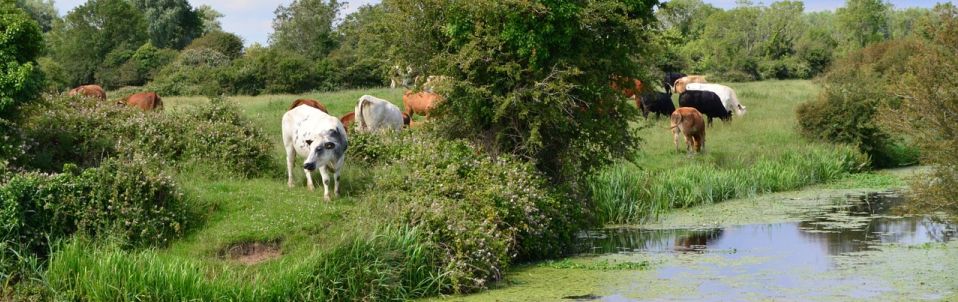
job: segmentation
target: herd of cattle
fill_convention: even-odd
[[[424,89],[420,92],[406,91],[403,96],[403,110],[386,100],[369,95],[365,95],[359,98],[354,110],[338,118],[330,115],[325,105],[318,101],[309,99],[299,99],[294,101],[282,117],[282,136],[287,159],[288,186],[294,187],[293,167],[297,156],[305,158],[302,166],[306,176],[307,186],[310,191],[314,190],[312,171],[319,170],[323,181],[324,197],[327,201],[338,195],[340,172],[343,166],[348,145],[347,132],[354,124],[356,132],[373,133],[398,131],[413,124],[412,118],[416,113],[428,118],[430,111],[444,98],[430,89]],[[650,113],[670,117],[670,125],[676,149],[679,150],[679,134],[685,135],[687,153],[700,152],[704,149],[706,121],[710,127],[714,117],[728,122],[734,114],[741,116],[746,113],[746,107],[739,103],[735,91],[724,85],[710,84],[701,76],[688,76],[677,73],[667,73],[663,82],[666,92],[644,92],[641,80],[613,77],[610,87],[635,101],[637,106],[647,118]],[[162,99],[154,91],[133,94],[117,100],[116,104],[130,106],[146,111],[163,109]],[[84,85],[71,90],[68,96],[82,96],[103,100],[107,99],[105,91],[98,85]],[[424,86],[431,87],[444,77],[431,77]],[[671,98],[673,93],[679,93],[679,108],[675,108]],[[329,188],[330,181],[334,182],[332,195]]]

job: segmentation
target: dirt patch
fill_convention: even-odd
[[[227,260],[237,262],[246,265],[253,265],[278,258],[282,255],[280,244],[277,240],[272,242],[250,242],[234,244],[224,249],[220,252],[220,257]]]

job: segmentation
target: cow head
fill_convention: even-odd
[[[747,112],[747,111],[746,107],[740,104],[738,104],[735,109],[737,115],[742,116],[744,116]]]
[[[345,137],[336,129],[330,129],[323,134],[314,136],[314,138],[305,140],[307,147],[308,155],[303,165],[304,170],[313,171],[318,167],[337,160],[342,157],[345,152],[346,146]]]

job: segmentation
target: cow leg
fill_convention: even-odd
[[[315,189],[312,177],[312,172],[308,170],[304,169],[304,173],[306,174],[307,182],[307,187],[309,191],[314,191]]]
[[[676,152],[681,152],[679,148],[679,134],[680,132],[678,128],[677,127],[673,129],[673,136]]]
[[[293,188],[294,186],[293,166],[295,165],[295,149],[291,146],[286,146],[287,165],[288,179],[288,187]],[[309,175],[308,171],[306,175]]]
[[[329,201],[331,200],[329,190],[329,185],[330,177],[328,169],[325,165],[319,169],[322,179],[324,190],[324,199],[325,201]]]
[[[339,190],[339,180],[340,170],[336,168],[333,172],[334,188],[333,193],[333,197],[338,198],[339,196],[338,192]]]

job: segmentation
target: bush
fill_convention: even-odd
[[[213,50],[225,55],[232,60],[242,56],[244,47],[242,38],[234,34],[217,30],[208,33],[194,40],[185,48],[186,50],[204,48]]]
[[[376,171],[363,199],[369,202],[385,202],[398,211],[401,224],[418,227],[430,244],[439,247],[439,262],[451,284],[447,290],[455,292],[468,292],[485,286],[489,281],[501,278],[510,263],[518,259],[533,259],[561,255],[571,242],[581,214],[582,205],[564,198],[554,190],[550,190],[546,181],[531,165],[522,163],[508,156],[502,156],[497,159],[478,154],[477,149],[460,141],[446,141],[420,132],[393,137],[353,135],[351,139],[351,158],[371,158],[381,163],[368,168]],[[397,172],[396,167],[402,167],[402,172]]]
[[[228,57],[218,51],[207,48],[197,48],[182,51],[174,62],[161,70],[159,75],[149,86],[155,91],[162,95],[199,95],[216,96],[226,92],[218,81],[221,74],[229,67],[230,61]]]
[[[902,138],[894,136],[880,128],[875,119],[879,106],[899,101],[892,85],[896,83],[908,57],[915,53],[920,42],[913,40],[897,40],[873,45],[854,53],[835,63],[830,71],[819,80],[824,87],[817,100],[800,105],[797,111],[800,130],[803,135],[814,139],[855,145],[871,157],[873,165],[877,167],[892,167],[915,163],[917,159],[909,147],[903,145]]]
[[[912,183],[915,209],[922,212],[942,210],[958,212],[958,154],[958,139],[954,133],[958,133],[958,125],[955,121],[955,117],[958,113],[958,94],[954,88],[958,83],[954,75],[958,72],[958,50],[956,34],[958,30],[958,9],[953,4],[937,5],[933,11],[933,21],[923,24],[923,43],[919,45],[911,58],[901,62],[904,67],[902,71],[893,74],[898,80],[892,85],[901,98],[894,102],[887,103],[881,110],[879,119],[884,129],[907,135],[921,151],[922,162],[934,166],[930,173],[915,178]]]
[[[28,117],[23,125],[28,155],[18,160],[21,166],[46,171],[59,171],[64,164],[73,163],[83,167],[95,167],[104,159],[129,154],[149,156],[165,164],[183,167],[198,165],[205,167],[213,166],[229,175],[250,176],[259,175],[273,164],[270,155],[271,147],[263,131],[255,126],[227,101],[216,99],[191,111],[167,113],[159,112],[145,113],[125,107],[87,99],[55,98],[33,109],[34,114]]]
[[[134,51],[118,49],[108,54],[103,64],[96,74],[97,82],[102,85],[106,89],[114,89],[127,86],[141,86],[152,80],[159,72],[162,68],[169,64],[176,58],[177,54],[176,50],[164,49],[159,49],[148,43],[147,43]]]

